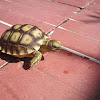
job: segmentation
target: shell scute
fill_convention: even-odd
[[[43,37],[42,36],[42,32],[38,29],[34,29],[36,30],[31,31],[31,33],[34,37],[35,38]]]
[[[9,37],[11,33],[11,31],[9,31],[5,33],[3,37],[4,40],[8,40]]]
[[[0,49],[1,51],[1,47],[0,45]]]
[[[21,30],[25,32],[29,31],[29,30],[35,26],[32,25],[26,25],[22,27]]]
[[[2,52],[5,53],[7,49],[6,48],[6,43],[1,44],[3,45],[2,48]]]
[[[10,40],[11,41],[16,43],[21,35],[21,33],[19,32],[14,32],[11,37]]]
[[[35,43],[34,42],[33,47],[35,50],[39,50],[40,49],[40,45]]]
[[[44,40],[44,38],[42,38],[37,40],[36,39],[36,43],[39,43],[37,44],[42,45],[42,43]]]
[[[30,54],[35,51],[35,49],[29,48],[27,48],[27,53]]]
[[[17,49],[18,48],[17,45],[12,45],[10,50],[12,53],[12,55],[18,55],[19,51],[18,53]]]
[[[18,46],[19,55],[27,54],[26,48],[22,46]]]
[[[20,43],[24,45],[30,45],[32,41],[34,41],[30,35],[26,34],[25,33],[23,37],[20,42]]]
[[[13,26],[13,29],[16,30],[20,28],[22,24],[17,24]]]
[[[5,46],[7,46],[6,49],[7,47],[7,52],[4,53],[11,54],[12,54],[11,49],[11,44],[9,43]]]

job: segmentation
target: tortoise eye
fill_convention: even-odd
[[[53,48],[58,48],[55,46],[53,46]]]

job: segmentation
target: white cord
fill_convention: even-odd
[[[80,56],[83,57],[87,58],[92,61],[97,63],[100,64],[100,60],[98,60],[94,58],[84,54],[79,52],[66,47],[62,46],[61,45],[61,49],[63,49],[75,54]]]

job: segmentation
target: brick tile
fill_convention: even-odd
[[[10,100],[14,100],[14,99],[18,100],[22,99],[20,100],[33,100],[33,97],[36,100],[67,100],[65,99],[72,100],[78,99],[82,100],[86,100],[86,98],[80,95],[74,91],[66,85],[65,85],[59,81],[57,81],[54,79],[49,77],[49,76],[42,73],[38,71],[34,70],[31,70],[33,69],[26,71],[28,70],[23,70],[22,68],[18,68],[18,63],[16,64],[10,64],[3,69],[1,73],[0,71],[0,76],[3,76],[1,77],[0,78],[0,87],[1,91],[0,92],[0,96],[1,100],[6,100],[4,99]]]

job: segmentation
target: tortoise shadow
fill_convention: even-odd
[[[18,58],[4,53],[3,54],[0,50],[0,57],[1,59],[11,63],[15,63],[19,62]]]
[[[5,62],[13,63],[17,63],[21,61],[24,61],[23,67],[26,71],[27,70],[30,68],[28,65],[29,64],[25,65],[26,64],[27,62],[28,64],[29,58],[20,58],[16,57],[3,53],[0,51],[0,57],[1,59],[7,61]],[[25,63],[25,62],[26,62],[26,63]]]
[[[1,59],[7,61],[5,62],[13,63],[17,63],[21,61],[23,61],[24,62],[23,67],[23,69],[27,70],[31,69],[30,68],[29,64],[31,59],[33,59],[31,57],[27,57],[21,58],[16,57],[3,53],[0,51],[0,57]],[[44,57],[42,56],[41,60],[44,60]]]

